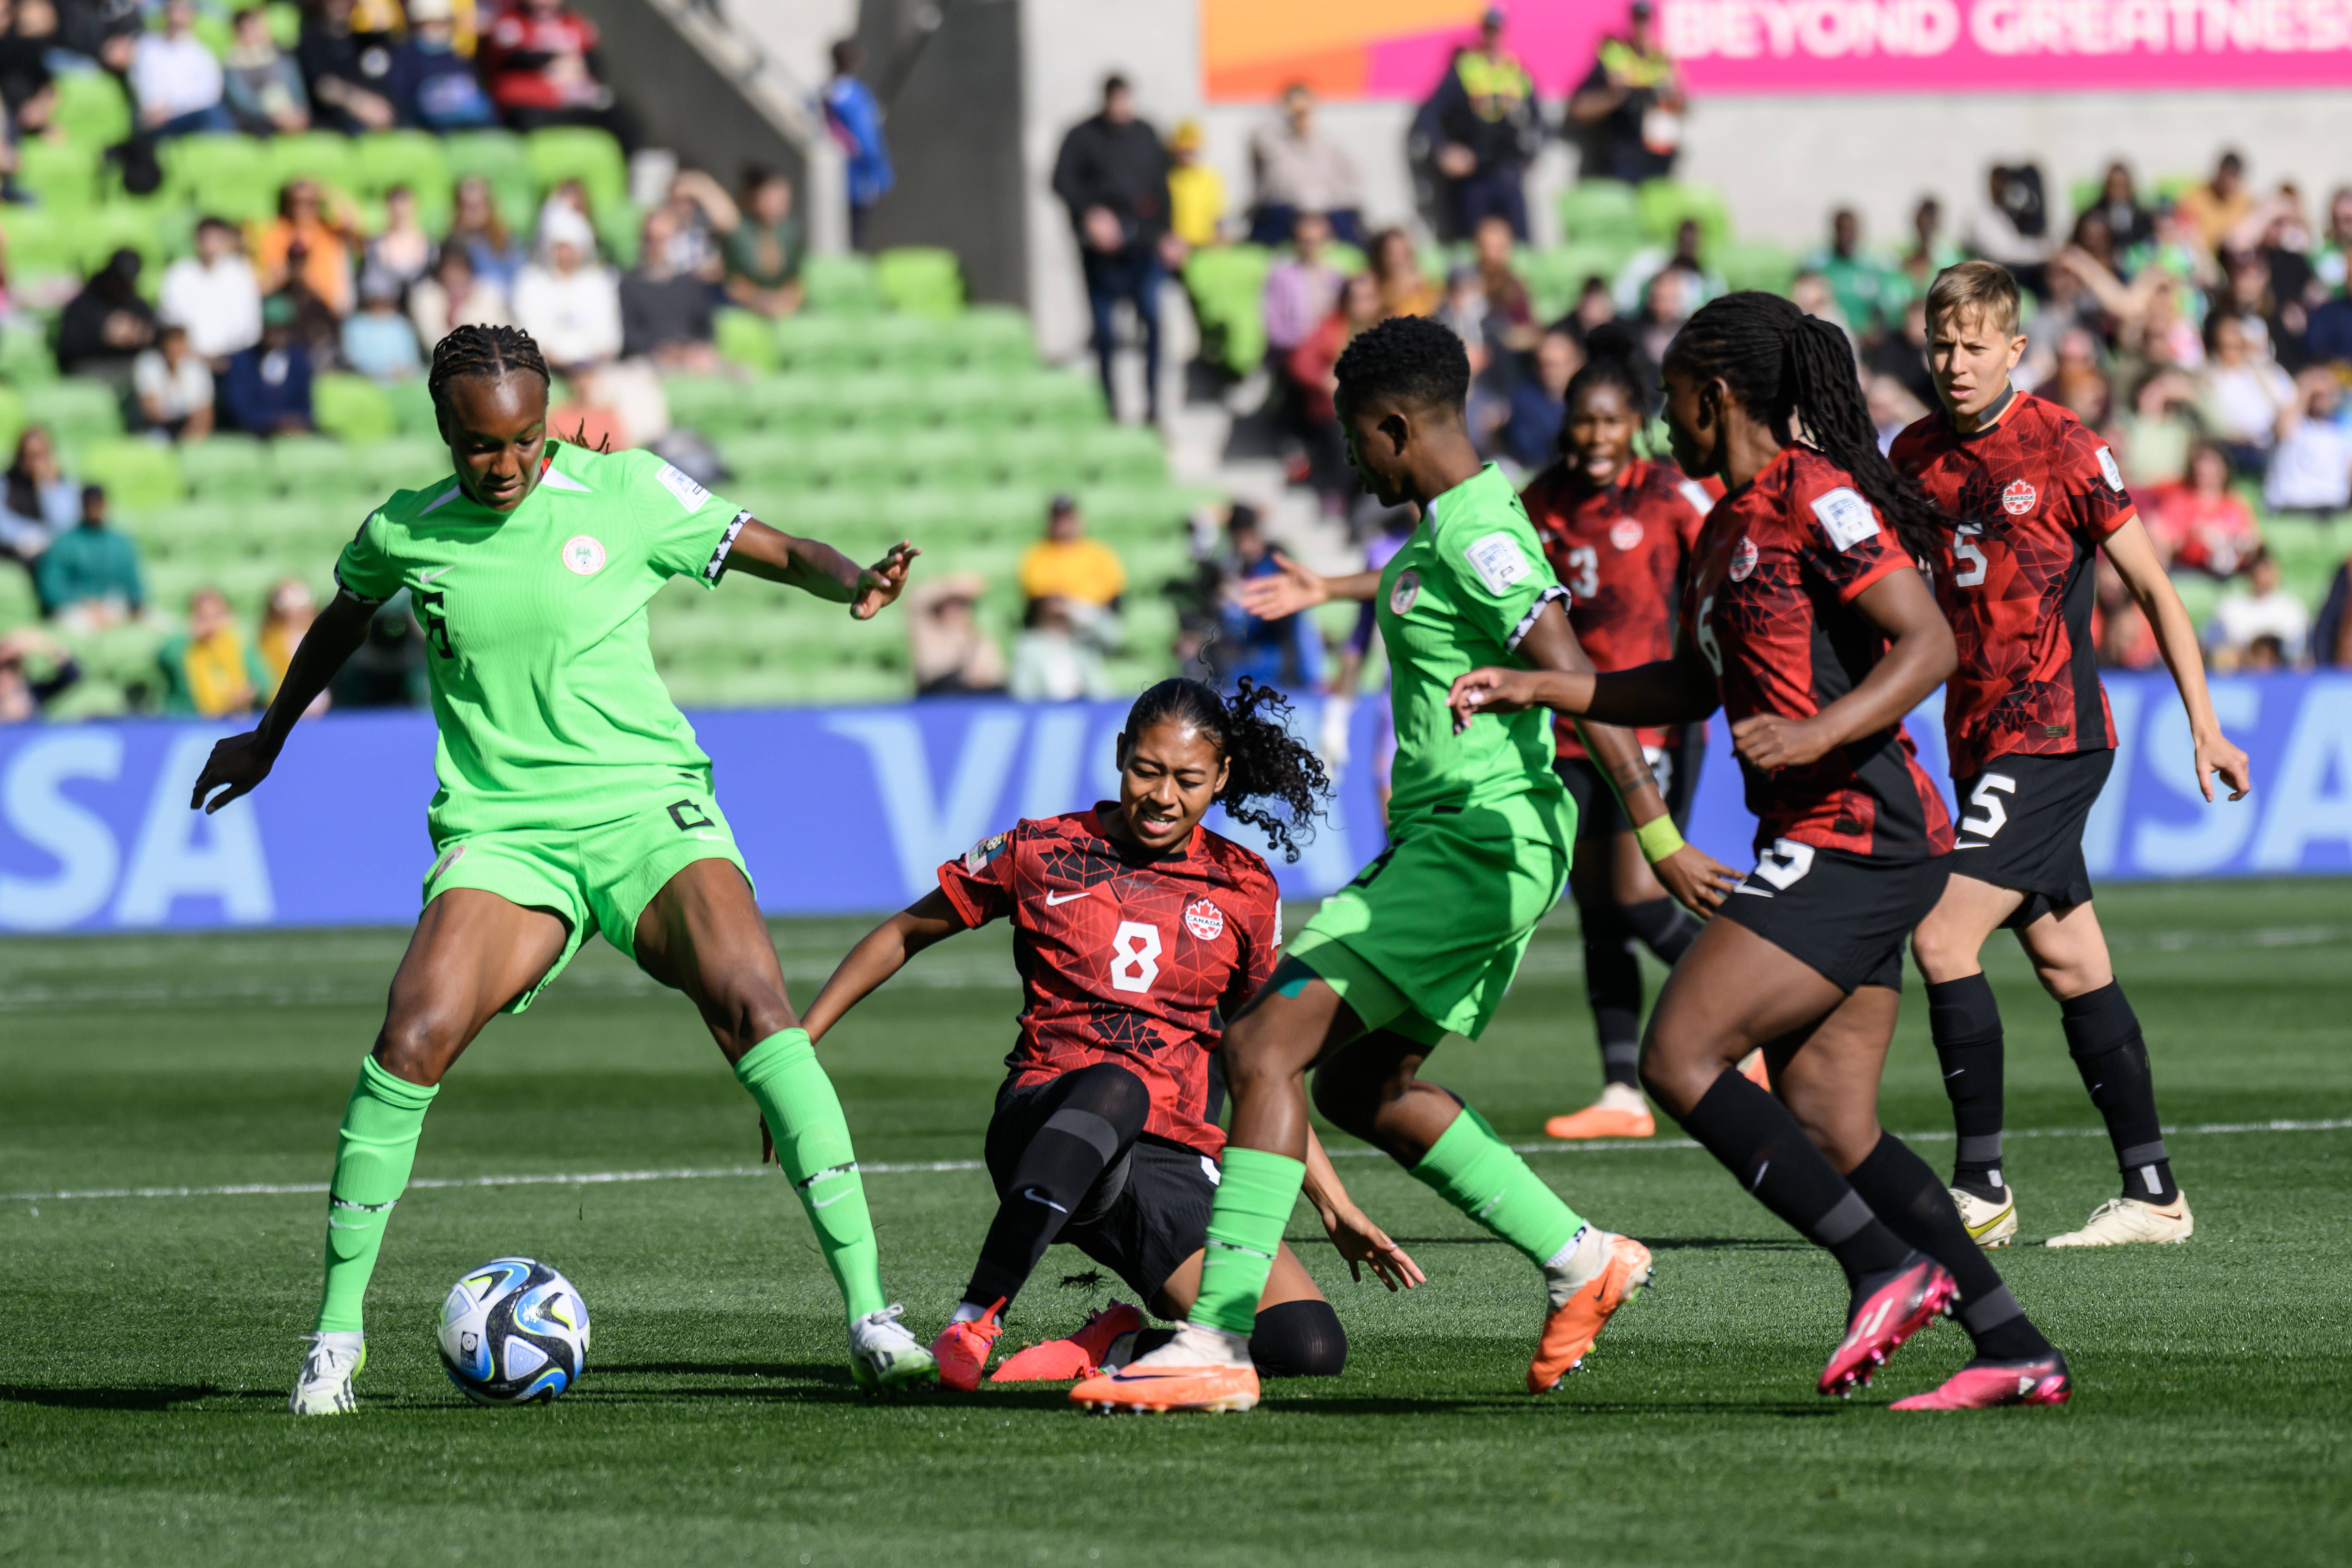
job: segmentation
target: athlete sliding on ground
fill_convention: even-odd
[[[2061,1011],[2069,1051],[2109,1132],[2124,1186],[2077,1230],[2050,1237],[2052,1247],[2187,1241],[2195,1222],[2168,1162],[2140,1025],[2115,976],[2095,912],[2082,842],[2086,821],[2113,765],[2116,738],[2090,640],[2095,552],[2103,548],[2147,616],[2188,712],[2194,775],[2209,802],[2217,773],[2239,800],[2252,787],[2246,755],[2222,734],[2207,689],[2196,632],[2135,510],[2111,451],[2063,407],[2013,389],[2009,378],[2028,341],[2018,332],[2019,286],[1997,263],[1970,260],[1940,272],[1928,292],[1928,357],[1941,407],[1899,436],[1889,457],[1956,521],[1927,558],[1936,595],[1956,634],[1959,665],[1948,684],[1944,713],[1951,771],[1962,806],[1953,873],[1941,899],[1914,933],[1913,951],[1927,984],[1932,1032],[1958,1137],[1951,1192],[1972,1236],[1988,1247],[2007,1245],[2019,1228],[2015,1198],[2002,1173],[2003,1040],[2000,1016],[1979,954],[1995,929],[2011,929]]]
[[[1025,1007],[984,1146],[1001,1203],[952,1321],[932,1346],[945,1386],[976,1388],[1010,1305],[1050,1244],[1066,1241],[1118,1275],[1158,1316],[1180,1320],[1194,1306],[1223,1135],[1215,1124],[1222,1090],[1212,1071],[1221,1012],[1237,1009],[1274,971],[1280,949],[1279,889],[1261,857],[1200,825],[1212,805],[1264,831],[1295,858],[1293,836],[1317,810],[1326,788],[1321,763],[1284,729],[1281,694],[1244,679],[1230,703],[1198,681],[1163,680],[1138,700],[1118,739],[1119,797],[1087,811],[1018,823],[938,868],[940,887],[876,929],[847,955],[808,1009],[804,1025],[814,1040],[925,947],[1001,917],[1013,921]],[[1299,1260],[1283,1246],[1255,1310],[1248,1347],[1255,1363],[1273,1376],[1336,1376],[1345,1365],[1346,1333]],[[1354,1206],[1309,1133],[1307,1190],[1342,1257],[1370,1267],[1391,1289],[1421,1282],[1420,1269]],[[1135,1306],[1115,1301],[1072,1337],[1033,1346],[1003,1363],[992,1382],[1087,1377],[1143,1325]]]
[[[1952,671],[1954,638],[1913,561],[1952,525],[1880,456],[1846,336],[1776,296],[1741,291],[1709,303],[1683,328],[1665,358],[1666,416],[1677,461],[1688,474],[1719,476],[1729,489],[1707,517],[1675,658],[1612,674],[1480,668],[1454,683],[1454,706],[1469,732],[1537,705],[1618,723],[1691,723],[1724,708],[1759,825],[1758,863],[1678,963],[1653,1013],[1641,1069],[1650,1094],[1771,1211],[1834,1256],[1850,1282],[1847,1331],[1819,1377],[1822,1393],[1846,1394],[1956,1300],[1978,1356],[1938,1390],[1896,1403],[1906,1409],[2063,1403],[2072,1393],[2064,1359],[2034,1327],[1969,1236],[1936,1173],[1877,1122],[1877,1087],[1899,1005],[1903,940],[1943,892],[1952,832],[1938,793],[1915,759],[1901,718]],[[1732,1064],[1759,1046],[1772,1067],[1773,1093],[1742,1078]]]
[[[350,1411],[364,1352],[362,1304],[388,1220],[407,1183],[424,1119],[444,1075],[493,1015],[521,1011],[562,971],[591,929],[695,1003],[722,1052],[780,1136],[782,1158],[842,1291],[857,1383],[885,1388],[930,1378],[934,1365],[887,1300],[850,1137],[833,1088],[798,1024],[732,833],[712,794],[711,765],[658,678],[647,646],[646,604],[673,576],[714,587],[730,571],[796,586],[868,619],[898,595],[917,551],[902,542],[872,569],[761,524],[648,452],[604,454],[548,438],[549,371],[530,337],[510,327],[458,326],[436,347],[428,384],[455,472],[396,494],[368,518],[336,565],[339,595],[305,636],[279,691],[256,730],[215,745],[191,803],[215,812],[263,782],[299,717],[363,639],[378,605],[406,589],[425,633],[439,784],[427,818],[436,857],[423,883],[423,911],[344,1116],[331,1189],[322,1300],[289,1407],[299,1415]]]

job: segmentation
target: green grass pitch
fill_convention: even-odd
[[[57,1197],[68,1190],[323,1183],[337,1117],[404,938],[382,931],[0,942],[0,1563],[629,1562],[1129,1563],[2343,1563],[2352,1550],[2352,881],[2117,888],[2099,903],[2150,1038],[2172,1151],[2201,1228],[2185,1247],[1998,1255],[2019,1296],[2072,1358],[2081,1392],[2067,1409],[1906,1418],[1883,1409],[1965,1359],[1957,1327],[1931,1331],[1850,1405],[1811,1394],[1843,1303],[1836,1271],[1687,1147],[1541,1152],[1529,1158],[1580,1210],[1654,1247],[1660,1284],[1622,1316],[1562,1394],[1518,1393],[1540,1299],[1526,1265],[1377,1158],[1340,1160],[1358,1197],[1428,1268],[1429,1285],[1405,1297],[1350,1284],[1303,1206],[1291,1230],[1352,1336],[1343,1379],[1281,1384],[1248,1416],[1101,1419],[1074,1414],[1058,1385],[868,1405],[849,1386],[835,1291],[782,1183],[740,1173],[756,1156],[755,1116],[686,1005],[597,946],[524,1018],[496,1023],[451,1077],[426,1125],[419,1178],[394,1224],[371,1300],[372,1354],[355,1415],[297,1424],[282,1408],[316,1293],[323,1204],[316,1193]],[[922,958],[825,1046],[865,1161],[895,1167],[974,1158],[1018,1000],[1002,931],[964,937]],[[429,1338],[440,1296],[464,1268],[509,1251],[549,1259],[583,1288],[596,1324],[589,1376],[552,1407],[489,1412],[465,1405],[442,1376]],[[1523,1144],[1597,1083],[1571,915],[1553,920],[1486,1041],[1448,1044],[1432,1069]],[[2010,1026],[2011,1130],[2027,1240],[2077,1224],[2116,1179],[2049,1005],[2004,937],[1990,959]],[[867,1179],[889,1286],[927,1336],[952,1305],[991,1207],[985,1175],[968,1170],[881,1170]],[[1915,981],[1886,1083],[1885,1122],[1897,1131],[1948,1131]],[[1020,1303],[1005,1347],[1064,1332],[1107,1294],[1058,1248]],[[865,922],[779,922],[787,973],[803,1000]],[[475,1176],[734,1170],[595,1184],[459,1184]],[[2281,1120],[2301,1129],[2192,1131]]]

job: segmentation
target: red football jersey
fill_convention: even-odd
[[[2017,392],[1993,425],[1968,436],[1958,435],[1940,410],[1900,435],[1889,456],[1960,523],[1931,564],[1933,586],[1956,635],[1959,666],[1947,685],[1945,720],[1952,773],[1965,779],[2004,753],[2056,754],[2114,747],[2116,738],[2095,663],[2094,552],[2136,512],[2109,447],[2063,407]]]
[[[1785,448],[1748,487],[1728,492],[1709,514],[1685,605],[1685,628],[1717,672],[1727,721],[1760,714],[1808,718],[1857,686],[1886,650],[1886,637],[1851,605],[1856,597],[1892,573],[1916,568],[1846,472],[1807,447]],[[1759,819],[1758,849],[1783,837],[1818,847],[1892,858],[1915,858],[1946,852],[1954,837],[1939,792],[1917,762],[1911,740],[1900,723],[1850,742],[1804,767],[1765,772],[1741,760],[1748,807]]]
[[[1089,811],[1018,823],[939,868],[940,888],[968,928],[1004,916],[1014,921],[1016,966],[1025,986],[1020,1039],[1005,1063],[1022,1083],[1040,1083],[1097,1062],[1114,1061],[1140,1077],[1152,1095],[1145,1132],[1215,1157],[1225,1137],[1209,1118],[1209,1057],[1221,1042],[1221,1021],[1254,994],[1276,967],[1281,938],[1278,888],[1266,863],[1254,852],[1202,827],[1179,854],[1158,858],[1105,835],[1097,818],[1107,803]]]
[[[1591,491],[1559,461],[1542,470],[1523,492],[1522,500],[1556,575],[1570,595],[1567,614],[1580,643],[1597,669],[1614,672],[1673,657],[1676,620],[1696,540],[1714,498],[1671,464],[1635,458],[1607,490]],[[1561,717],[1554,726],[1558,755],[1580,759],[1587,753],[1572,722]],[[1654,726],[1637,731],[1644,747],[1666,744],[1670,731]]]

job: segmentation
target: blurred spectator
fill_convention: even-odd
[[[833,72],[822,93],[827,125],[845,159],[845,179],[852,248],[866,251],[871,210],[895,186],[895,174],[887,146],[881,109],[872,90],[857,75],[863,64],[862,49],[854,39],[842,39],[831,47]]]
[[[287,673],[298,647],[317,616],[311,590],[300,578],[280,579],[271,589],[257,640],[257,651],[268,673],[264,692],[272,696]],[[310,711],[322,711],[326,702],[324,693]]]
[[[804,296],[800,273],[806,251],[803,226],[793,214],[793,188],[782,174],[748,164],[742,175],[738,220],[725,233],[721,243],[726,294],[730,301],[773,319],[788,317],[799,309]]]
[[[1900,268],[1915,294],[1923,296],[1937,272],[1965,258],[1961,249],[1942,236],[1943,210],[1941,203],[1934,196],[1923,196],[1915,207],[1912,221],[1912,238],[1901,254]]]
[[[398,117],[391,96],[394,41],[389,33],[354,30],[353,0],[318,0],[315,8],[306,7],[296,55],[309,88],[313,120],[320,127],[352,134],[394,128]]]
[[[1835,324],[1852,339],[1853,332],[1834,291],[1822,275],[1817,272],[1800,270],[1792,279],[1790,290],[1790,299],[1804,313]]]
[[[127,386],[131,364],[137,354],[154,342],[156,314],[136,289],[142,261],[135,249],[118,248],[110,259],[65,308],[58,322],[56,351],[60,368],[69,374],[93,375],[107,380],[120,389]]]
[[[2340,186],[2330,195],[2325,228],[2311,250],[2310,258],[2315,287],[2313,293],[2339,294],[2352,279],[2352,268],[2347,268],[2347,257],[2352,255],[2352,186]]]
[[[2044,267],[2051,254],[2046,205],[2039,168],[2029,164],[2021,166],[1994,165],[1988,173],[1986,195],[1970,215],[1964,236],[1965,246],[1973,255],[2000,263],[2015,274],[2021,285],[2039,295],[2043,284]]]
[[[2148,520],[2151,535],[2171,568],[2199,571],[2221,579],[2235,575],[2262,542],[2257,523],[2246,502],[2231,491],[2229,460],[2220,446],[2202,441],[2191,450],[2184,480],[2157,491],[2154,516]]]
[[[2311,628],[2311,615],[2300,597],[2282,587],[2279,568],[2266,548],[2256,548],[2247,561],[2245,580],[2220,598],[2207,625],[2205,637],[2210,661],[2216,669],[2229,671],[2251,665],[2272,669],[2301,658]],[[2257,644],[2265,640],[2275,644],[2268,660],[2249,659]]]
[[[431,272],[410,289],[410,318],[421,344],[428,354],[452,327],[464,324],[512,325],[512,317],[506,296],[495,283],[477,276],[463,247],[446,247]]]
[[[1212,651],[1220,683],[1229,688],[1244,677],[1292,692],[1315,691],[1323,685],[1325,652],[1321,633],[1313,618],[1304,612],[1265,620],[1248,613],[1229,595],[1220,598],[1222,633]],[[1220,576],[1232,584],[1281,573],[1281,563],[1265,538],[1257,510],[1244,503],[1233,505],[1226,524],[1227,558]]]
[[[2270,354],[2266,336],[2260,335],[2258,320],[2218,310],[2207,318],[2204,335],[2207,363],[2203,368],[2200,409],[2210,435],[2223,446],[2235,468],[2250,477],[2260,478],[2282,420],[2292,413],[2297,400],[2293,381]]]
[[[266,299],[262,310],[263,330],[259,342],[233,355],[221,387],[220,403],[234,427],[259,436],[304,433],[312,428],[311,384],[313,370],[310,352],[296,333],[297,303],[283,292]]]
[[[55,539],[76,525],[80,514],[80,485],[61,470],[51,434],[44,426],[27,426],[20,436],[0,494],[0,552],[29,566]]]
[[[1448,271],[1445,295],[1433,317],[1463,341],[1472,376],[1469,413],[1474,439],[1491,436],[1503,416],[1487,397],[1481,407],[1486,373],[1493,361],[1487,340],[1488,304],[1479,268],[1464,264]]]
[[[1521,64],[1502,44],[1507,18],[1501,6],[1489,6],[1481,18],[1479,42],[1458,52],[1423,112],[1437,132],[1434,167],[1450,183],[1451,212],[1456,235],[1468,236],[1482,216],[1502,216],[1520,240],[1528,236],[1524,174],[1540,148],[1543,136],[1531,80]]]
[[[1308,454],[1308,478],[1322,498],[1326,512],[1339,513],[1357,487],[1336,413],[1336,363],[1352,339],[1385,316],[1377,280],[1368,272],[1353,275],[1345,280],[1336,308],[1292,351],[1286,366],[1301,421],[1300,432]]]
[[[1574,338],[1563,330],[1545,331],[1535,347],[1533,374],[1520,379],[1510,394],[1508,420],[1503,430],[1503,448],[1517,465],[1532,472],[1552,460],[1566,412],[1565,395],[1569,381],[1584,363],[1584,353]]]
[[[1680,268],[1699,280],[1698,304],[1727,291],[1722,277],[1706,268],[1702,257],[1703,234],[1696,221],[1685,218],[1677,225],[1673,246],[1651,244],[1635,250],[1610,284],[1610,294],[1619,312],[1631,315],[1639,310],[1643,289],[1654,276],[1670,267]]]
[[[458,249],[467,256],[474,275],[509,294],[527,257],[522,242],[508,229],[487,179],[468,174],[455,184],[452,225],[443,242],[445,249]]]
[[[1179,123],[1170,136],[1168,151],[1171,165],[1168,177],[1171,234],[1187,247],[1200,247],[1218,243],[1227,204],[1223,184],[1216,170],[1202,161],[1203,132],[1198,121],[1187,120]]]
[[[2046,269],[2045,292],[2040,307],[2019,329],[2027,341],[2026,353],[2011,378],[2022,389],[2032,391],[2056,374],[2060,342],[2069,332],[2101,329],[2105,322],[2096,300],[2083,282],[2081,274],[2071,265],[2054,264]],[[2070,251],[2065,254],[2090,255],[2087,251]]]
[[[715,286],[722,282],[726,272],[721,247],[724,237],[734,232],[742,221],[739,205],[711,176],[697,169],[681,168],[673,175],[663,204],[672,218],[673,231],[668,245],[670,265],[677,271],[690,273]]]
[[[1910,398],[1925,408],[1935,407],[1937,398],[1934,379],[1927,360],[1928,342],[1925,292],[1916,294],[1905,304],[1898,331],[1889,333],[1867,349],[1863,359],[1865,369],[1873,374],[1889,377],[1897,383]]]
[[[2310,650],[2313,661],[2323,667],[2340,669],[2352,668],[2352,561],[2347,561],[2334,575],[2321,608],[2314,622]]]
[[[388,275],[369,275],[361,290],[362,308],[341,323],[340,343],[342,360],[353,371],[383,384],[411,379],[425,367],[411,321],[399,310],[400,290]]]
[[[2352,298],[2338,292],[2309,310],[2303,347],[2305,363],[2352,367]]]
[[[2100,364],[2099,342],[2086,328],[2071,328],[2059,342],[2053,373],[2046,383],[2034,390],[2074,414],[2088,429],[2103,428],[2110,414],[2111,383]]]
[[[2112,230],[2103,212],[2095,207],[2078,215],[2067,243],[2120,277],[2127,277],[2133,270],[2120,247],[2116,243]],[[2058,276],[2053,268],[2053,280]]]
[[[68,4],[61,9],[44,0],[25,0],[19,8],[18,29],[53,39],[57,49],[100,62],[108,71],[120,74],[130,69],[136,40],[145,25],[140,7],[117,1],[97,4]]]
[[[1423,274],[1411,236],[1402,227],[1391,226],[1375,234],[1368,256],[1370,271],[1377,288],[1382,311],[1385,316],[1424,316],[1433,313],[1439,302],[1440,289]]]
[[[594,261],[594,237],[586,218],[559,206],[543,216],[541,235],[541,259],[522,268],[514,286],[513,307],[518,326],[536,339],[550,365],[562,374],[571,366],[601,364],[622,352],[622,324],[618,280],[611,268]]]
[[[1325,258],[1332,229],[1324,214],[1309,209],[1297,211],[1290,232],[1293,251],[1269,269],[1262,295],[1262,313],[1270,356],[1286,356],[1331,311],[1345,276]]]
[[[82,488],[78,525],[58,535],[41,556],[35,569],[35,587],[44,615],[85,630],[101,629],[142,613],[144,594],[138,552],[130,539],[107,526],[108,500],[102,486],[89,485]]]
[[[1128,585],[1125,569],[1116,552],[1084,532],[1084,519],[1075,500],[1067,494],[1057,494],[1050,501],[1045,537],[1024,551],[1018,566],[1018,582],[1024,597],[1032,601],[1054,596],[1094,611],[1116,606]]]
[[[1603,38],[1593,67],[1567,103],[1567,120],[1584,131],[1585,152],[1580,176],[1633,183],[1671,176],[1681,140],[1685,99],[1677,75],[1656,34],[1651,0],[1633,0],[1625,36]]]
[[[253,711],[273,684],[270,672],[257,652],[245,638],[226,598],[217,588],[205,585],[191,595],[185,631],[168,639],[157,654],[163,679],[164,712],[172,714],[219,717]]]
[[[1295,83],[1284,91],[1280,114],[1261,122],[1252,132],[1250,146],[1254,189],[1249,242],[1274,247],[1293,234],[1297,215],[1310,211],[1325,215],[1332,235],[1350,245],[1363,243],[1360,181],[1353,158],[1338,140],[1321,132],[1315,124],[1316,101],[1308,87]]]
[[[1505,363],[1505,356],[1520,356],[1532,352],[1539,335],[1529,292],[1513,268],[1513,234],[1504,220],[1493,215],[1480,220],[1474,231],[1474,258],[1486,304],[1484,326],[1487,345],[1498,366]]]
[[[238,128],[255,135],[300,132],[310,127],[309,96],[295,58],[281,49],[269,31],[269,7],[257,3],[236,13],[232,43],[222,62],[225,68],[224,100]]]
[[[235,132],[237,123],[223,102],[225,85],[221,61],[190,30],[195,16],[193,0],[166,0],[162,9],[163,28],[138,37],[133,51],[129,79],[141,129],[154,136],[173,136],[199,132]]]
[[[2094,553],[2095,589],[2092,630],[2096,660],[2102,667],[2137,670],[2156,668],[2161,659],[2161,651],[2152,628],[2129,587],[2104,552]]]
[[[717,370],[711,290],[699,279],[673,267],[671,245],[677,223],[667,206],[648,210],[643,222],[639,265],[623,277],[619,288],[623,333],[622,353],[626,357],[648,356],[664,371],[708,374]]]
[[[1822,274],[1834,292],[1850,330],[1867,339],[1877,334],[1907,292],[1900,279],[1861,247],[1861,218],[1852,207],[1839,207],[1832,216],[1829,244],[1801,261],[1801,268]]]
[[[1679,268],[1668,268],[1652,279],[1646,290],[1642,313],[1635,321],[1635,339],[1641,355],[1649,368],[1654,385],[1657,367],[1661,366],[1668,345],[1696,308],[1699,285],[1696,276]]]
[[[495,126],[498,114],[467,58],[456,48],[455,11],[450,0],[406,0],[409,37],[394,52],[386,89],[403,122],[441,133]]]
[[[1101,653],[1081,626],[1071,602],[1056,595],[1031,600],[1024,615],[1024,628],[1014,642],[1009,680],[1009,694],[1018,700],[1055,702],[1106,699],[1118,694],[1103,666]]]
[[[252,267],[243,254],[241,237],[234,226],[215,216],[200,218],[194,232],[195,254],[170,263],[163,274],[158,314],[162,320],[186,328],[190,346],[217,370],[225,367],[228,356],[256,342],[260,334],[260,289]]]
[[[1902,431],[1925,416],[1928,407],[1898,379],[1889,374],[1865,374],[1865,399],[1882,454],[1887,452]]]
[[[619,142],[625,153],[635,152],[636,126],[603,81],[596,53],[600,35],[594,24],[559,0],[512,0],[482,35],[477,56],[491,98],[512,130],[522,132],[560,125],[588,125],[604,129]]]
[[[1609,282],[1596,274],[1586,279],[1564,323],[1573,331],[1588,338],[1592,331],[1615,319],[1621,312]],[[1637,293],[1634,303],[1637,309],[1641,298]],[[1644,279],[1643,288],[1646,289],[1648,279]]]
[[[165,323],[157,333],[156,345],[139,355],[132,366],[132,386],[142,422],[147,429],[175,440],[193,443],[211,435],[214,422],[215,382],[208,365],[189,345],[185,328]]]
[[[2104,174],[2099,195],[2088,213],[2096,213],[2105,224],[2113,247],[2119,256],[2126,256],[2135,249],[2154,244],[2155,221],[2150,208],[2139,199],[2130,167],[2120,160],[2110,163]],[[2116,269],[2127,276],[2128,263]]]
[[[2190,449],[2203,434],[2196,411],[2197,384],[2185,372],[2172,367],[2159,367],[2145,375],[2132,395],[2132,409],[2122,416],[2113,433],[2126,482],[2135,490],[2145,490],[2177,482],[2186,475]]]
[[[2297,403],[2285,417],[2264,479],[2264,505],[2273,511],[2330,516],[2352,508],[2352,432],[2339,419],[2343,389],[2331,370],[2314,367],[2295,378]]]
[[[349,314],[354,304],[352,258],[359,243],[359,216],[347,199],[308,178],[297,178],[281,187],[276,217],[261,227],[255,245],[256,273],[264,293],[278,291],[295,277],[337,318]]]
[[[436,247],[418,221],[415,196],[405,184],[393,186],[384,195],[386,219],[383,228],[364,242],[360,279],[362,294],[371,284],[389,286],[397,299],[426,273],[434,258]]]
[[[562,400],[550,409],[548,426],[551,433],[573,445],[598,451],[619,450],[634,445],[627,420],[613,395],[614,389],[606,383],[612,366],[582,364],[571,367],[562,383]]]
[[[2243,159],[2237,152],[2230,151],[2221,153],[2210,179],[2182,193],[2176,204],[2177,211],[2188,221],[2207,251],[2218,251],[2230,232],[2248,215],[2255,200],[2245,185]]]
[[[1004,656],[976,617],[976,606],[985,585],[976,574],[957,574],[910,587],[907,596],[912,665],[918,697],[955,696],[1003,692],[1009,680]]]
[[[41,710],[78,681],[81,673],[64,645],[38,627],[26,625],[0,635],[0,724],[26,722],[38,717]]]
[[[1122,76],[1106,78],[1100,112],[1071,128],[1061,143],[1051,181],[1055,194],[1064,202],[1080,249],[1099,376],[1114,418],[1119,406],[1113,379],[1117,306],[1126,301],[1138,316],[1143,340],[1146,422],[1157,424],[1159,414],[1160,316],[1158,298],[1167,259],[1170,210],[1168,154],[1157,132],[1136,114],[1131,87]]]

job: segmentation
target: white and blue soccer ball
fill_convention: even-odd
[[[441,1310],[437,1338],[443,1363],[454,1384],[477,1403],[501,1405],[547,1402],[568,1390],[582,1375],[591,1338],[587,1307],[574,1287],[557,1270],[528,1258],[500,1258],[470,1271],[453,1286]]]

